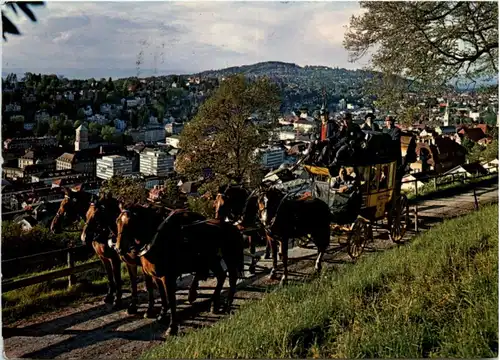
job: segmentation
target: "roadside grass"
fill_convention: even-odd
[[[10,291],[2,294],[2,320],[4,324],[8,324],[18,320],[23,319],[49,311],[58,309],[65,306],[71,305],[75,305],[84,301],[88,301],[91,296],[102,295],[106,293],[108,281],[103,266],[75,275],[77,283],[69,289],[67,277],[66,277]],[[122,264],[122,290],[125,292],[130,290],[130,280],[126,268]],[[49,270],[29,274],[30,277],[39,275],[57,270],[64,269],[66,267],[56,267]],[[76,262],[76,266],[82,264],[96,260],[96,256],[86,261]],[[142,276],[142,271],[139,267],[137,275]],[[26,277],[25,274],[13,279],[18,279]]]
[[[437,189],[435,189],[432,181],[428,182],[418,189],[418,195],[415,194],[414,188],[411,190],[402,190],[407,196],[408,200],[417,200],[420,198],[436,194],[437,196],[441,192],[453,189],[460,190],[460,189],[470,187],[470,185],[482,182],[486,182],[491,179],[498,178],[498,174],[495,173],[484,176],[476,178],[467,179],[464,181],[460,180],[450,183],[442,185],[437,182]]]
[[[432,357],[449,358],[493,358],[498,356],[498,203],[462,217],[446,221],[414,239],[408,244],[362,258],[355,264],[349,265],[335,272],[324,271],[321,277],[309,283],[291,285],[273,292],[260,301],[246,304],[234,314],[211,326],[178,337],[168,338],[165,343],[144,353],[142,359],[171,358],[410,358]]]

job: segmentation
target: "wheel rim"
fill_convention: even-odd
[[[355,223],[349,236],[348,245],[348,252],[350,256],[354,259],[358,258],[362,253],[364,249],[366,241],[370,236],[370,228],[369,224],[363,221],[358,219]]]
[[[398,200],[395,209],[391,213],[391,222],[390,231],[391,239],[396,242],[401,241],[405,234],[408,226],[409,221],[408,204],[406,196],[402,195]]]

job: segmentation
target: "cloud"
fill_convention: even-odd
[[[138,54],[142,49],[143,67],[149,69],[157,68],[159,73],[174,71],[193,72],[270,60],[292,62],[302,65],[311,64],[354,68],[360,66],[347,63],[347,53],[342,47],[343,33],[351,15],[360,13],[358,2],[220,2],[196,1],[195,2],[47,2],[45,8],[33,8],[40,22],[34,24],[22,18],[13,17],[24,36],[9,36],[3,47],[3,66],[41,72],[62,72],[68,76],[72,73],[84,74],[87,68],[89,78],[96,69],[120,69],[120,74],[128,70],[133,76]]]

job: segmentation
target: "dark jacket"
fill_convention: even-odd
[[[361,126],[361,130],[378,131],[380,131],[381,130],[379,126],[376,123],[372,122],[372,126],[369,126],[366,122]]]

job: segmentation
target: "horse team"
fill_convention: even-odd
[[[315,269],[320,272],[322,259],[330,241],[330,212],[327,204],[318,199],[306,198],[291,198],[277,189],[263,186],[251,192],[241,186],[227,186],[220,189],[214,201],[215,219],[208,219],[200,214],[183,209],[177,209],[167,213],[164,209],[151,206],[128,205],[109,195],[96,196],[84,191],[65,190],[65,196],[51,224],[51,231],[60,232],[67,224],[83,218],[85,224],[81,234],[81,242],[91,246],[105,267],[109,283],[104,302],[116,308],[122,308],[121,262],[125,263],[131,281],[131,300],[127,310],[128,314],[136,314],[138,305],[137,282],[137,268],[141,265],[148,294],[148,307],[144,317],[154,318],[154,287],[158,287],[162,306],[158,321],[169,326],[166,335],[176,335],[179,327],[176,312],[176,284],[178,276],[188,273],[195,274],[187,296],[190,304],[196,300],[199,281],[207,279],[211,270],[217,281],[212,299],[212,312],[230,311],[234,297],[238,278],[243,276],[244,264],[244,249],[249,247],[252,258],[248,271],[253,274],[258,260],[255,249],[259,243],[266,243],[266,258],[272,253],[272,267],[269,278],[277,279],[278,255],[278,243],[283,264],[282,284],[287,282],[288,274],[287,257],[289,240],[307,236],[319,249]],[[226,302],[223,307],[220,294],[226,277],[229,277],[229,290]],[[166,313],[170,309],[170,318]]]

